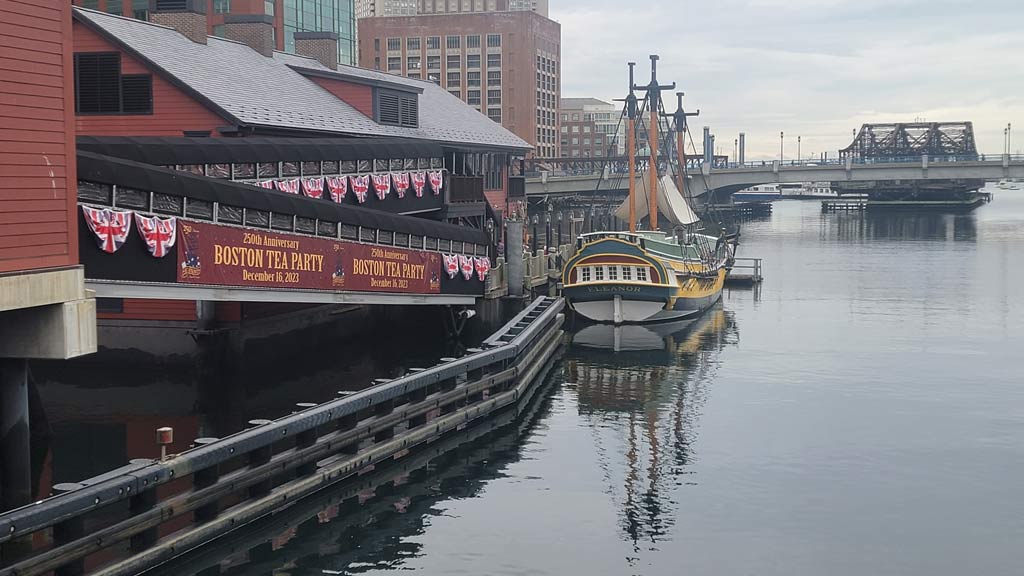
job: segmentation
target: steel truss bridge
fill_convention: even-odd
[[[699,157],[686,157],[687,189],[694,198],[712,193],[713,202],[727,202],[734,192],[756,185],[776,183],[829,182],[839,191],[862,192],[873,189],[883,190],[905,188],[939,191],[951,189],[976,190],[986,181],[996,181],[1007,178],[1024,178],[1024,155],[996,154],[978,154],[972,124],[968,122],[939,123],[864,124],[850,145],[839,151],[838,157],[827,159],[781,160],[737,163],[718,155],[708,164]],[[526,168],[527,194],[533,196],[584,196],[612,193],[624,194],[628,189],[626,157],[583,158],[534,159]],[[641,156],[637,161],[639,171],[645,171],[649,159]]]

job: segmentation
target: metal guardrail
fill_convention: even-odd
[[[96,574],[135,574],[318,490],[372,468],[377,463],[402,456],[408,450],[515,402],[530,385],[558,346],[564,304],[561,299],[539,297],[523,313],[489,338],[485,350],[472,349],[469,355],[405,375],[319,405],[302,405],[300,411],[273,421],[253,421],[254,427],[224,438],[196,440],[196,447],[164,461],[141,461],[82,482],[69,491],[0,515],[0,542],[9,550],[39,533],[53,538],[50,546],[15,557],[4,555],[0,576],[26,576],[55,571],[59,576],[84,573],[85,558],[127,540],[129,555],[99,569]],[[191,526],[172,534],[159,533],[165,522],[192,513]]]

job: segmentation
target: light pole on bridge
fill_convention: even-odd
[[[798,147],[797,162],[799,163],[801,159],[801,142],[802,136],[798,136],[798,140],[797,138],[798,143]]]
[[[780,166],[784,159],[784,132],[780,130]]]

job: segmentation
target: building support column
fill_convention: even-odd
[[[522,297],[524,284],[523,259],[523,223],[518,221],[508,221],[506,227],[506,237],[505,241],[506,251],[506,261],[507,271],[506,278],[509,296]]]
[[[0,510],[8,510],[22,506],[31,502],[31,474],[29,426],[28,377],[27,360],[18,358],[0,358]]]

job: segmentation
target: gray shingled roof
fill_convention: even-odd
[[[244,44],[211,36],[205,45],[193,42],[171,28],[142,21],[75,7],[76,14],[117,40],[207,99],[243,124],[315,131],[347,135],[407,137],[451,143],[529,149],[531,145],[433,83],[414,80],[341,65],[338,73],[411,85],[424,90],[419,96],[419,128],[407,128],[380,125],[299,73],[293,67],[330,71],[312,59],[276,52],[273,58],[264,57]]]

